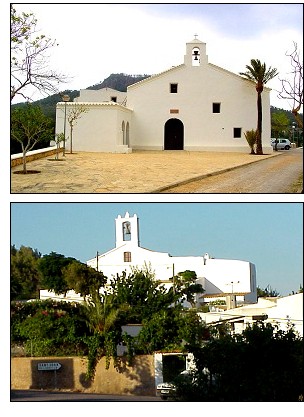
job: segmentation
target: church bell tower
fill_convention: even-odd
[[[115,219],[116,225],[116,247],[119,247],[125,244],[129,243],[136,246],[139,246],[139,220],[136,214],[132,217],[127,211],[124,217],[119,216]]]
[[[206,43],[203,42],[198,39],[196,34],[194,39],[186,44],[186,56],[185,54],[184,61],[185,65],[195,67],[199,67],[203,65],[208,63],[208,57],[206,54]]]

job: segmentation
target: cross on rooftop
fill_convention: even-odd
[[[198,36],[198,35],[196,33],[194,36],[196,40]]]

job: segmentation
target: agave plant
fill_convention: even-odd
[[[253,130],[246,131],[244,134],[249,146],[250,146],[251,152],[251,154],[255,154],[256,153],[254,148],[255,148],[257,141],[257,130],[251,129]]]

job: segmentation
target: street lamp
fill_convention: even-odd
[[[292,124],[292,130],[293,136],[292,134],[293,140],[292,140],[294,144],[294,136],[295,132],[296,124],[294,121]]]
[[[63,100],[65,104],[64,111],[64,137],[63,152],[63,156],[65,156],[65,150],[66,134],[66,107],[67,103],[70,99],[69,95],[63,95],[62,97],[62,101]]]
[[[230,281],[232,282],[225,284],[227,285],[231,285],[231,294],[230,292],[231,296],[229,298],[230,302],[229,300],[229,307],[230,309],[232,305],[232,308],[235,308],[236,306],[236,296],[234,296],[234,290],[233,286],[234,284],[238,284],[241,282],[239,281]]]

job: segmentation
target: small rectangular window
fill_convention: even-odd
[[[213,103],[213,113],[220,113],[221,103]]]
[[[170,92],[173,93],[177,93],[178,89],[178,84],[174,83],[171,83],[170,86]]]
[[[237,138],[241,138],[242,130],[242,128],[234,128],[234,136],[232,137]]]
[[[112,102],[117,102],[117,97],[116,96],[112,96],[111,99]]]
[[[124,262],[131,262],[131,252],[124,252]]]

